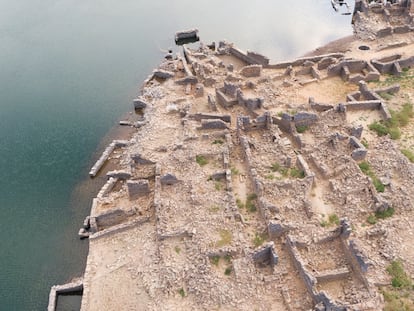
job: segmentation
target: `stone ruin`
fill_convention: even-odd
[[[411,12],[412,2],[411,0],[384,1],[358,0],[355,3],[355,7],[352,21],[353,23],[356,34],[362,38],[367,38],[372,39],[376,37],[380,38],[396,34],[405,34],[413,31],[413,16]]]
[[[91,215],[86,218],[80,236],[90,238],[90,252],[83,282],[82,310],[91,310],[94,306],[111,309],[122,296],[124,306],[152,310],[225,308],[231,310],[365,310],[379,310],[385,304],[376,284],[388,282],[384,267],[394,252],[383,235],[397,233],[392,227],[364,227],[368,215],[394,207],[398,214],[411,215],[413,167],[388,137],[376,138],[368,131],[366,119],[391,120],[391,102],[383,98],[382,93],[399,95],[400,85],[376,87],[373,81],[387,74],[398,76],[411,65],[412,55],[398,54],[370,60],[352,58],[341,52],[301,58],[289,62],[273,63],[265,56],[252,52],[245,52],[226,42],[219,42],[218,46],[201,44],[198,49],[183,48],[184,55],[171,56],[147,79],[141,93],[133,103],[134,108],[142,109],[142,120],[130,123],[136,130],[131,140],[112,143],[90,173],[95,177],[106,161],[115,161],[117,169],[106,173],[108,180],[92,203]],[[381,14],[404,7],[404,1],[382,7],[362,1],[357,6],[356,20],[369,13]],[[384,192],[378,192],[371,177],[365,175],[358,165],[366,160],[385,185]],[[98,299],[100,294],[113,298],[104,303]],[[325,95],[315,91],[316,85],[324,89]],[[331,89],[342,95],[337,100]],[[374,248],[373,242],[387,252]],[[401,14],[410,14],[401,9]]]

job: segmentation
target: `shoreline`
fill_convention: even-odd
[[[127,163],[132,160],[128,157],[134,154],[134,151],[139,150],[134,144],[137,144],[138,138],[140,138],[151,147],[151,145],[147,137],[143,137],[144,134],[138,132],[134,136],[133,140],[125,150],[122,149],[115,154],[111,159],[120,159],[121,170],[110,172],[110,177],[115,178],[115,182],[110,181],[104,194],[97,198],[105,201],[104,205],[112,205],[114,201],[118,200],[117,196],[112,199],[104,199],[107,195],[110,196],[113,189],[116,191],[120,191],[120,195],[125,196],[129,196],[129,201],[136,200],[136,197],[132,198],[130,193],[133,191],[137,191],[136,195],[140,198],[144,197],[146,200],[149,193],[155,192],[153,198],[151,194],[149,199],[155,208],[156,217],[158,217],[158,213],[163,213],[156,209],[161,205],[162,198],[157,196],[157,191],[162,191],[161,183],[163,178],[167,175],[160,175],[160,167],[157,168],[156,161],[152,161],[151,156],[155,156],[153,151],[148,153],[148,150],[142,149],[137,156],[137,157],[131,159],[135,162],[129,169],[125,169]],[[359,55],[356,50],[359,48],[355,45],[360,45],[361,42],[368,42],[366,41],[362,41],[353,36],[349,36],[341,39],[335,40],[322,47],[316,49],[309,53],[305,54],[306,57],[297,59],[289,63],[269,64],[265,57],[257,53],[253,53],[249,54],[239,50],[231,45],[224,43],[222,45],[223,51],[230,51],[230,55],[246,63],[246,66],[239,68],[230,68],[231,63],[223,64],[229,72],[237,71],[241,73],[244,78],[254,78],[262,76],[262,71],[273,69],[277,70],[279,69],[288,70],[293,67],[298,66],[304,66],[305,63],[311,63],[318,64],[318,69],[323,59],[331,58],[331,64],[340,63],[341,55],[341,52],[348,53],[351,51],[341,51],[346,45],[348,50],[351,45],[354,49],[353,53]],[[161,101],[162,97],[158,98],[159,96],[157,86],[165,84],[169,88],[173,89],[181,83],[185,85],[185,89],[184,90],[180,88],[181,95],[184,97],[190,94],[193,96],[193,100],[197,102],[197,98],[205,96],[200,90],[202,95],[197,94],[198,90],[193,84],[195,77],[188,68],[191,65],[198,62],[198,56],[194,56],[199,52],[195,52],[184,49],[184,57],[171,60],[173,61],[176,70],[182,65],[182,70],[185,74],[182,76],[180,70],[173,72],[160,67],[164,64],[161,64],[159,69],[155,71],[153,76],[145,81],[143,85],[143,96],[146,100],[140,99],[144,110],[152,110],[152,106],[157,105]],[[91,222],[91,218],[97,218],[93,221],[97,221],[98,217],[102,217],[105,213],[100,216],[94,217],[99,214],[99,210],[103,210],[99,205],[98,201],[94,201],[91,211],[91,217],[86,223],[84,227],[92,233],[89,237],[98,245],[102,239],[117,239],[118,236],[122,236],[123,232],[129,231],[140,232],[141,227],[149,229],[154,219],[154,211],[142,211],[143,215],[140,214],[137,219],[137,210],[134,211],[134,207],[129,207],[126,209],[113,210],[108,214],[109,218],[101,221],[101,225],[95,223]],[[223,106],[225,110],[229,109],[231,111],[234,104],[231,98],[225,92],[224,94],[216,90],[216,100],[208,98],[208,103],[209,107],[212,111],[201,113],[202,122],[201,125],[201,129],[207,130],[205,135],[208,136],[215,137],[215,135],[224,141],[225,151],[224,149],[223,154],[230,152],[225,149],[230,150],[232,145],[232,139],[229,132],[225,132],[230,128],[226,121],[220,120],[225,117],[215,112],[219,105]],[[290,127],[283,121],[283,116],[280,120],[275,117],[270,118],[266,113],[262,116],[255,110],[262,112],[263,104],[259,98],[253,98],[243,97],[243,93],[237,93],[237,99],[238,103],[242,102],[246,107],[250,117],[259,117],[256,121],[256,127],[268,130],[272,127],[271,123],[276,124],[281,128],[285,126]],[[245,156],[249,167],[246,171],[246,175],[252,179],[253,187],[259,187],[255,189],[255,193],[261,193],[260,188],[258,185],[264,181],[258,181],[257,177],[250,166],[253,165],[253,160],[249,160],[249,154],[252,152],[247,144],[242,142],[247,142],[248,130],[245,128],[251,126],[250,122],[241,124],[240,122],[247,122],[237,117],[237,124],[238,138],[241,142],[243,147]],[[151,184],[140,184],[136,190],[130,190],[137,185],[128,184],[128,180],[137,173],[137,171],[142,167],[139,165],[155,165],[155,185]],[[172,237],[185,240],[194,238],[195,233],[191,233],[187,230],[176,232],[171,236],[171,232],[160,233],[158,225],[156,227],[156,237],[151,236],[152,241],[155,243],[154,246],[158,244],[160,240],[169,239]],[[174,100],[172,101],[178,109],[177,112],[173,109],[177,109],[171,106],[172,112],[183,113],[190,118],[185,118],[184,127],[188,124],[188,128],[184,128],[184,133],[188,132],[185,139],[182,141],[197,139],[192,136],[193,129],[191,127],[191,106],[189,110],[183,112],[179,109],[187,109],[183,107],[179,98],[173,96]],[[148,117],[148,119],[142,120],[137,120],[139,128],[142,127],[141,132],[149,131],[150,127],[161,130],[161,128],[155,123],[154,118],[160,118],[164,112],[154,110],[151,112],[155,114],[150,116],[145,112],[144,117]],[[289,235],[287,238],[287,243],[290,247],[289,251],[296,262],[297,268],[303,275],[309,273],[304,267],[294,241]],[[311,78],[307,77],[307,80],[302,79],[299,83],[300,87],[302,88],[313,83],[324,80],[322,73],[315,70],[306,72],[305,75],[311,73]],[[306,181],[310,183],[310,189],[316,174],[311,169],[304,159],[298,157],[298,166],[302,168],[306,177]],[[232,177],[229,172],[230,167],[224,162],[226,186],[227,190],[227,195],[229,195],[231,200],[235,201],[234,195],[231,199]],[[352,270],[357,272],[358,277],[363,279],[366,286],[369,290],[373,290],[372,285],[363,272],[359,271],[361,268],[350,260],[348,264],[352,265]],[[299,146],[303,143],[303,139],[295,130],[291,129],[290,135],[293,135],[292,144],[299,144]],[[355,255],[349,245],[347,241],[348,236],[339,235],[338,238],[345,246],[345,250],[350,252],[351,257]],[[266,254],[274,252],[276,247],[280,251],[279,246],[276,241],[276,246],[270,242],[264,245],[266,246],[262,249]],[[88,277],[94,273],[93,268],[87,264],[84,275]],[[258,202],[260,212],[262,213],[262,217],[266,218],[266,206],[259,206],[264,203]],[[388,118],[386,105],[382,101],[378,109],[384,112],[386,118]],[[82,310],[93,309],[93,306],[82,300]],[[326,103],[315,104],[320,109],[328,111],[330,109]],[[91,295],[89,286],[91,286],[90,281],[92,280],[86,280],[86,296]],[[307,285],[307,290],[311,292],[311,296],[319,294],[313,292],[313,285],[305,284],[305,288]],[[378,304],[379,302],[377,296],[371,296],[369,301],[373,304]],[[379,44],[384,44],[372,41],[369,41],[370,46],[378,49]],[[354,102],[363,107],[375,104],[373,103],[364,103],[356,101]],[[291,82],[287,83],[283,82],[285,87],[292,87],[296,89],[295,84]],[[289,305],[289,300],[282,295],[281,301],[284,301],[284,305]],[[237,213],[232,216],[236,219],[239,218],[243,219],[243,215]],[[305,120],[306,126],[310,126],[314,124],[314,121]],[[345,221],[340,227],[344,230],[349,226]],[[261,250],[253,254],[253,259],[256,255],[261,259]],[[197,305],[192,299],[187,306],[188,307]],[[236,260],[233,260],[233,264],[232,269],[235,270],[237,265]],[[224,251],[219,249],[212,252],[218,251],[217,256],[221,257],[222,251]],[[207,117],[209,112],[211,114],[214,121],[206,121],[211,117]],[[327,303],[333,303],[328,297],[322,302]],[[91,260],[98,260],[97,256],[91,259],[89,257],[92,254],[88,254],[88,261]],[[365,150],[361,143],[357,143],[358,147],[357,149],[363,149]],[[211,57],[207,50],[202,51],[207,57]],[[281,79],[288,78],[290,73],[287,76],[284,72]],[[180,300],[174,297],[174,303],[180,303]],[[225,253],[229,253],[233,254],[231,250],[225,250]],[[340,51],[336,50],[334,55],[330,54],[339,47]],[[251,92],[248,86],[247,93],[245,88],[244,90],[247,94]],[[216,132],[217,128],[225,131],[223,132]],[[167,166],[169,165],[161,160],[159,162]],[[150,179],[150,175],[144,178],[139,180]],[[168,83],[171,80],[175,80],[175,84]],[[121,189],[126,185],[127,187],[127,191]],[[149,102],[146,97],[151,98],[152,103]],[[278,80],[280,78],[275,76],[272,79]],[[121,179],[121,183],[116,186],[116,183]],[[176,180],[172,180],[171,185],[175,184]],[[150,252],[151,256],[155,256],[147,249],[143,250]],[[177,171],[177,175],[185,173]],[[368,74],[364,77],[369,81]],[[258,79],[255,79],[255,83],[259,84]],[[325,53],[324,57],[316,57],[321,55]],[[348,276],[349,271],[343,272]],[[256,64],[253,63],[249,64],[252,59]],[[320,71],[327,69],[321,67]],[[167,167],[171,170],[175,169],[172,167]],[[352,79],[350,74],[347,79]],[[161,83],[156,80],[161,78]],[[309,104],[312,104],[309,96]],[[187,146],[193,152],[195,151],[190,148],[192,147]],[[146,194],[142,196],[142,190]],[[270,236],[271,234],[270,230],[268,226],[269,234]],[[186,248],[190,247],[186,244],[184,244]],[[153,83],[150,81],[157,81],[157,83]],[[128,205],[124,200],[122,203]],[[114,233],[116,237],[111,237]],[[184,247],[181,243],[179,247]],[[221,65],[217,64],[219,69]],[[264,107],[268,109],[273,107]],[[171,127],[171,132],[174,133],[174,132]],[[163,170],[165,174],[168,171]],[[105,229],[99,229],[100,226]],[[137,175],[141,176],[142,172]],[[147,204],[143,202],[139,201],[140,203]],[[206,90],[209,86],[205,86]],[[214,133],[210,133],[212,129]],[[162,144],[158,147],[162,148]],[[162,157],[160,155],[154,157]],[[231,213],[235,213],[233,209]],[[125,235],[122,239],[126,239]],[[141,293],[137,296],[141,297]],[[376,72],[371,72],[372,75]],[[179,148],[175,150],[181,150]],[[144,243],[146,241],[140,241]],[[339,278],[339,276],[334,276]]]

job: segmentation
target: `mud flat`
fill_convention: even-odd
[[[403,139],[396,140],[390,135],[379,136],[370,129],[372,123],[393,120],[395,112],[414,97],[409,78],[413,76],[414,42],[409,1],[383,5],[357,1],[354,19],[356,33],[345,50],[317,53],[292,61],[273,63],[266,57],[254,52],[245,52],[226,42],[191,49],[184,46],[182,54],[168,56],[145,82],[134,105],[143,115],[138,122],[124,122],[136,128],[133,137],[116,148],[115,169],[106,173],[109,181],[94,200],[90,215],[85,221],[82,234],[91,240],[83,284],[82,310],[380,310],[388,303],[381,294],[392,282],[386,268],[394,261],[401,262],[408,275],[414,275],[412,246],[413,230],[414,166],[400,150],[414,148],[414,137],[409,134],[413,120],[397,125]],[[379,26],[382,22],[392,30],[386,32]]]

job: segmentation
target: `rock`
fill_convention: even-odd
[[[78,233],[78,235],[80,238],[81,239],[89,238],[90,234],[91,233],[87,232],[85,228],[81,228]]]
[[[115,171],[110,171],[106,174],[108,178],[112,177],[117,179],[121,179],[125,180],[131,178],[131,173],[127,171],[123,170],[113,170]]]
[[[270,221],[268,225],[268,229],[269,235],[271,238],[277,238],[282,236],[287,230],[288,229],[283,226],[279,222],[271,221]]]
[[[174,77],[174,73],[166,70],[160,69],[156,69],[158,70],[154,70],[153,74],[155,78],[156,77],[162,79],[168,79]]]
[[[177,178],[172,174],[168,173],[161,177],[160,181],[162,185],[173,185],[179,182]]]
[[[197,99],[197,97],[202,97],[204,94],[204,88],[203,84],[199,83],[195,86],[195,91],[194,95]]]
[[[90,228],[90,216],[87,216],[84,221],[83,224],[83,228],[87,230],[88,229]]]
[[[121,120],[120,122],[119,120],[119,125],[124,126],[130,126],[133,124],[129,121]]]
[[[134,108],[137,109],[143,109],[147,107],[148,105],[148,103],[141,98],[137,98],[133,100]]]
[[[361,125],[357,125],[359,126],[352,127],[351,130],[351,136],[353,136],[357,138],[357,139],[361,139],[362,134],[363,130],[363,126]]]
[[[391,183],[391,179],[388,177],[381,177],[380,179],[381,183],[385,186],[389,186]]]

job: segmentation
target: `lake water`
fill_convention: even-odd
[[[88,241],[78,241],[77,232],[89,210],[91,201],[102,183],[102,179],[88,180],[88,171],[109,137],[104,137],[123,115],[132,109],[131,102],[138,92],[138,87],[164,55],[161,51],[173,46],[174,31],[197,27],[202,40],[208,42],[228,39],[241,48],[262,52],[274,61],[297,57],[325,43],[352,33],[349,16],[335,14],[328,0],[303,0],[297,1],[263,0],[259,1],[175,0],[171,1],[113,0],[0,0],[0,236],[0,310],[46,310],[50,285],[64,283],[83,272],[86,259]],[[69,304],[60,309],[70,310],[77,308]]]

